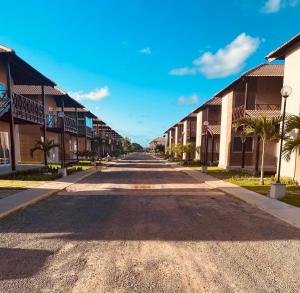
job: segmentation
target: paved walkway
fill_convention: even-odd
[[[0,222],[0,292],[167,292],[298,292],[300,283],[300,230],[291,226],[236,198],[229,196],[207,184],[184,173],[163,162],[142,154],[129,157],[127,160],[115,163],[112,167],[93,175],[40,203],[32,206]]]
[[[196,179],[222,191],[255,206],[260,209],[277,218],[290,224],[300,229],[300,208],[290,205],[285,203],[256,193],[236,185],[216,178],[207,174],[197,171],[191,169],[186,167],[180,167],[179,168],[177,164],[173,166],[179,171],[181,171],[191,176]]]

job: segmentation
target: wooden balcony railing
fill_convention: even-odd
[[[281,105],[279,104],[253,104],[251,105],[247,105],[247,107],[244,105],[234,108],[232,114],[232,119],[233,121],[237,121],[242,118],[246,116],[248,110],[249,111],[256,111],[261,112],[262,116],[264,113],[267,114],[271,111],[273,112],[276,111],[280,112],[281,108]]]
[[[89,138],[93,138],[94,136],[94,132],[91,128],[87,127],[84,125],[79,125],[78,128],[78,133],[83,136],[85,136],[85,135]]]
[[[61,129],[61,123],[62,119],[57,116],[57,113],[50,113],[46,115],[46,120],[47,126],[48,128],[57,129]],[[64,121],[64,128],[66,132],[75,133],[77,133],[77,127],[76,120],[66,115],[65,114]]]
[[[23,96],[15,93],[13,93],[13,113],[16,118],[24,120],[30,122],[39,124],[43,124],[44,122],[44,118],[43,120],[44,114],[44,106],[40,103]]]

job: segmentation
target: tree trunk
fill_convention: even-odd
[[[262,139],[262,148],[261,163],[261,168],[260,181],[260,185],[264,185],[264,164],[265,148],[265,139]]]

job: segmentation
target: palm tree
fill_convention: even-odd
[[[48,164],[47,158],[50,154],[50,150],[54,148],[59,147],[59,145],[54,143],[54,141],[52,140],[46,140],[45,142],[42,140],[37,140],[35,143],[34,147],[30,150],[31,157],[33,157],[34,152],[38,150],[43,152],[44,154],[45,165],[47,166]]]
[[[285,139],[285,143],[283,149],[283,155],[286,160],[289,161],[292,153],[300,147],[300,138],[298,135],[294,137],[290,136],[286,136]],[[299,134],[300,128],[300,117],[296,115],[290,115],[287,120],[285,127],[285,132],[288,133],[293,132],[291,131],[296,130]]]
[[[245,117],[240,119],[237,123],[236,128],[241,127],[239,126],[244,126],[241,135],[243,137],[253,135],[259,137],[262,142],[261,166],[260,179],[260,185],[264,185],[264,165],[265,149],[265,145],[267,141],[278,141],[280,133],[279,126],[280,122],[282,121],[282,117],[280,116],[269,118],[265,115],[262,115],[258,117]]]
[[[183,152],[186,153],[187,160],[190,161],[191,159],[192,154],[195,154],[196,148],[196,146],[195,145],[191,143],[187,143],[187,144],[183,146]]]

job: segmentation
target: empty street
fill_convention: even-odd
[[[262,292],[298,292],[300,281],[300,231],[244,203],[208,186],[177,170],[164,161],[157,160],[146,154],[132,154],[125,160],[112,163],[110,167],[98,172],[58,194],[1,221],[0,228],[1,237],[0,260],[0,292]]]

